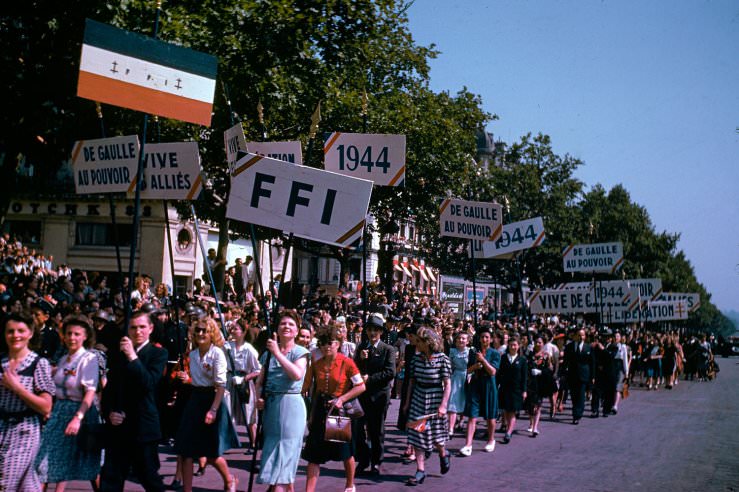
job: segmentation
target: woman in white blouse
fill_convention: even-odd
[[[63,342],[68,352],[59,361],[53,372],[53,378],[56,389],[56,397],[51,416],[43,430],[40,450],[36,462],[39,478],[44,483],[55,483],[57,492],[63,491],[67,481],[78,480],[93,481],[99,473],[101,452],[97,446],[84,446],[78,438],[83,422],[94,425],[100,423],[98,411],[94,403],[99,381],[99,366],[97,354],[88,350],[94,343],[94,329],[91,321],[84,316],[66,318],[63,322]]]
[[[192,388],[192,394],[185,407],[176,439],[175,450],[183,461],[183,486],[185,492],[192,491],[193,469],[193,459],[205,456],[207,460],[222,476],[225,491],[236,491],[237,480],[230,472],[226,461],[222,456],[229,445],[219,437],[220,422],[228,422],[229,414],[226,405],[222,405],[227,379],[227,361],[223,350],[224,340],[217,323],[211,318],[205,318],[197,321],[193,329],[194,340],[196,348],[189,354],[190,362],[189,366]]]

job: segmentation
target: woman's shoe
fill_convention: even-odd
[[[495,440],[492,440],[485,445],[484,450],[486,452],[490,453],[494,452],[495,448],[496,442]]]
[[[463,446],[459,451],[459,455],[464,457],[468,457],[471,455],[472,451],[472,447],[470,446]]]
[[[205,474],[205,467],[199,466],[197,471],[194,474],[194,476],[199,477]]]
[[[425,471],[423,471],[417,470],[414,476],[410,478],[406,481],[406,485],[411,486],[421,485],[425,481],[426,475]]]
[[[450,469],[450,454],[447,452],[444,456],[440,456],[440,466],[441,474],[443,475],[447,473]]]
[[[504,436],[503,441],[504,444],[508,444],[510,442],[511,438],[511,434],[506,433]]]
[[[353,484],[351,487],[347,487],[344,492],[356,492],[356,488]]]

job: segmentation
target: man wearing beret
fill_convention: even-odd
[[[354,359],[365,381],[366,390],[359,398],[365,413],[364,417],[356,420],[355,425],[357,472],[361,472],[371,465],[371,474],[380,475],[384,451],[385,420],[390,399],[391,384],[395,376],[396,360],[396,353],[393,347],[381,341],[385,323],[383,316],[377,312],[368,316],[365,329],[367,337],[357,348]]]

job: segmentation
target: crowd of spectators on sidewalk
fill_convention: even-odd
[[[333,459],[344,463],[347,491],[355,491],[354,473],[382,476],[387,410],[392,398],[399,398],[398,427],[408,435],[404,459],[416,465],[407,485],[423,485],[430,455],[437,452],[442,475],[453,469],[452,456],[467,457],[475,451],[475,424],[482,419],[488,433],[479,450],[492,454],[497,443],[510,444],[523,435],[535,438],[545,432],[545,421],[565,416],[565,402],[572,401],[571,422],[577,425],[589,408],[592,418],[613,417],[636,385],[648,390],[671,389],[685,380],[707,381],[717,376],[713,336],[639,326],[605,327],[578,318],[526,316],[486,298],[475,314],[466,309],[461,319],[443,302],[398,281],[389,293],[377,281],[367,286],[369,302],[365,313],[359,297],[346,292],[307,291],[295,309],[278,311],[280,286],[258,293],[251,256],[226,270],[232,272],[227,299],[217,304],[204,283],[185,296],[173,297],[169,287],[141,274],[133,284],[129,325],[124,327],[128,282],[61,264],[5,235],[0,240],[0,309],[4,315],[0,380],[0,490],[39,490],[41,484],[53,484],[59,492],[69,480],[87,480],[95,490],[121,490],[131,467],[147,490],[164,490],[157,454],[158,445],[171,445],[179,457],[177,472],[169,488],[191,490],[193,479],[211,466],[220,474],[226,490],[235,490],[238,478],[223,457],[226,450],[237,445],[235,426],[246,425],[248,441],[243,446],[262,449],[258,481],[278,491],[292,489],[301,456],[308,462],[308,490],[315,490],[322,464]],[[351,438],[340,443],[324,441],[329,416],[349,412],[347,405],[357,402],[362,411],[351,419]],[[463,446],[453,454],[447,443],[458,432],[466,438]],[[262,416],[264,440],[256,436],[258,414]],[[267,314],[274,315],[274,330],[267,326]]]

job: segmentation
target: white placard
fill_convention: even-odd
[[[506,224],[504,225],[500,236],[496,241],[480,241],[476,240],[472,241],[472,245],[475,249],[474,254],[476,258],[487,259],[495,258],[500,259],[507,259],[511,253],[539,246],[545,240],[545,233],[542,217],[537,217],[532,219]]]
[[[684,293],[662,292],[653,300],[658,301],[663,301],[667,302],[674,301],[685,301],[690,313],[697,311],[701,305],[699,293]]]
[[[238,151],[247,152],[247,147],[243,129],[242,123],[238,123],[224,132],[224,138],[226,157],[229,168],[229,172],[232,173],[236,162],[238,159]]]
[[[92,140],[84,140],[75,142],[72,153],[72,163],[76,194],[82,194],[124,192],[128,191],[130,184],[134,183],[138,165],[139,149],[138,135],[125,136]]]
[[[529,309],[532,314],[565,314],[596,313],[598,310],[595,300],[594,292],[587,290],[537,290],[532,292],[527,301],[529,305]]]
[[[358,178],[371,180],[376,186],[404,186],[406,163],[406,135],[348,133],[334,132],[327,139],[324,144],[324,165],[326,170]]]
[[[190,200],[196,200],[202,188],[199,148],[197,142],[177,142],[172,143],[146,144],[144,150],[144,177],[142,181],[141,194],[141,199],[157,199]],[[128,190],[133,193],[133,186]]]
[[[502,205],[495,203],[471,201],[456,199],[444,199],[439,207],[440,215],[440,235],[444,236],[487,241],[485,240],[496,241],[500,236],[503,228],[502,219]]]
[[[371,196],[372,182],[309,167],[296,165],[248,153],[237,162],[231,178],[231,190],[225,215],[229,218],[277,229],[320,242],[346,247],[361,236]]]
[[[582,244],[571,244],[563,251],[564,272],[603,272],[614,273],[620,268],[623,263],[623,246],[621,242],[614,242],[610,243]]]
[[[248,152],[265,156],[274,159],[292,163],[292,164],[303,165],[301,141],[277,141],[275,142],[247,142],[246,145]]]

